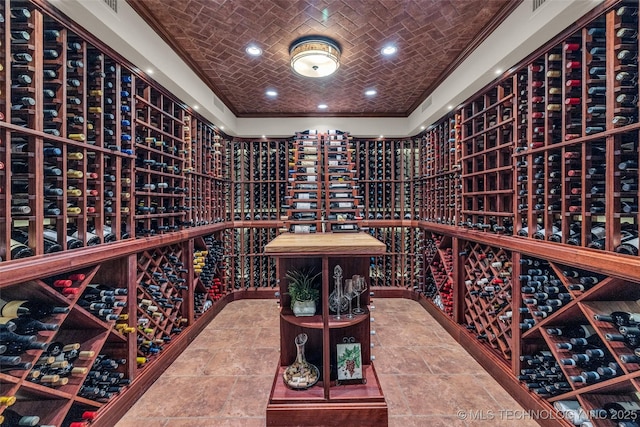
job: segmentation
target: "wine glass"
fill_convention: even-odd
[[[353,280],[351,279],[345,279],[344,285],[343,296],[349,300],[349,313],[344,316],[349,319],[353,319],[355,317],[352,312],[352,299],[355,297]]]
[[[354,291],[357,295],[357,307],[353,311],[354,314],[364,314],[365,310],[360,307],[360,296],[367,290],[367,285],[364,277],[358,275],[354,277]]]

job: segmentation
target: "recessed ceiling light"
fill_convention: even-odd
[[[262,138],[265,139],[266,137],[266,135],[262,135]]]
[[[249,45],[245,50],[248,54],[254,56],[258,56],[262,54],[262,49],[254,45]]]
[[[377,94],[377,91],[374,89],[368,89],[370,90],[366,90],[365,93],[366,96],[373,96]]]
[[[380,135],[380,138],[384,138],[384,135]]]
[[[327,104],[319,104],[318,107],[320,109],[324,109],[328,108]]]
[[[224,130],[224,126],[220,126],[219,128],[220,130]]]
[[[195,110],[199,109],[199,106],[198,105],[194,105],[193,107]]]
[[[454,107],[451,105],[449,105],[448,108],[450,110],[452,110]]]
[[[268,96],[274,97],[278,95],[277,91],[273,90],[268,90],[264,93]]]
[[[154,70],[150,68],[149,68],[146,70],[147,74],[153,74]]]
[[[384,55],[392,55],[396,53],[398,49],[397,48],[396,46],[392,45],[387,45],[381,49],[381,53]]]
[[[421,130],[424,130],[425,128],[425,127],[423,124],[421,127]]]
[[[501,74],[502,72],[502,70],[500,69],[496,69],[496,74]]]

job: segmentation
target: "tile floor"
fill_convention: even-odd
[[[115,427],[136,427],[142,425],[153,425],[159,427],[264,427],[266,406],[279,356],[279,326],[278,307],[273,300],[245,300],[230,303],[222,311],[134,405]],[[457,411],[492,411],[495,415],[507,410],[520,411],[520,407],[482,368],[416,301],[399,299],[376,299],[373,314],[375,364],[388,405],[390,427],[487,426],[508,426],[531,427],[539,425],[531,420],[507,420],[465,421],[458,418]]]

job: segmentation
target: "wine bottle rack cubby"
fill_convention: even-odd
[[[182,305],[188,292],[187,277],[189,271],[185,266],[184,248],[179,245],[173,245],[165,248],[157,248],[153,250],[144,252],[138,256],[137,265],[137,282],[139,286],[137,290],[138,353],[144,357],[152,357],[162,350],[165,343],[169,343],[188,323],[189,319],[184,313]]]
[[[462,250],[459,254],[463,261],[465,290],[464,295],[465,308],[464,312],[466,325],[479,341],[490,346],[501,354],[505,360],[510,360],[512,355],[512,315],[513,311],[511,279],[512,267],[511,254],[501,248],[483,245],[471,242],[467,242],[461,246]],[[449,252],[448,256],[450,264],[452,256]]]
[[[288,156],[291,145],[290,141],[284,140],[239,140],[233,142],[232,170],[231,174],[233,193],[231,197],[233,208],[233,221],[277,221],[284,212],[286,203],[285,198],[288,173],[290,166]]]
[[[326,217],[325,230],[333,232],[351,232],[359,230],[358,221],[363,219],[362,211],[364,207],[361,203],[362,196],[359,196],[357,171],[355,168],[354,149],[348,133],[331,129],[323,138],[323,147],[324,157],[323,162],[326,179],[324,183],[324,204],[326,211]]]
[[[324,216],[326,212],[324,204],[323,191],[323,172],[325,168],[323,150],[323,135],[314,130],[309,130],[297,133],[292,146],[289,150],[289,166],[287,194],[286,215],[293,221],[288,230],[295,233],[314,233],[324,231],[326,227]]]
[[[228,179],[227,138],[216,128],[185,109],[184,104],[150,81],[133,72],[134,68],[103,47],[98,47],[78,29],[71,28],[30,1],[9,0],[3,5],[4,19],[0,29],[6,37],[1,57],[3,67],[0,75],[5,95],[0,106],[2,139],[2,209],[1,257],[5,261],[139,237],[146,237],[219,222],[225,220]]]
[[[454,281],[453,276],[453,258],[451,241],[450,237],[426,231],[425,230],[423,240],[423,246],[418,248],[419,250],[424,248],[423,257],[423,265],[425,269],[424,279],[421,285],[416,285],[415,289],[420,293],[431,299],[435,305],[447,315],[452,317],[454,309],[453,288]]]
[[[378,140],[354,140],[354,157],[358,178],[359,192],[364,207],[363,218],[367,220],[414,220],[416,208],[412,202],[417,193],[413,182],[419,164],[419,140],[392,140],[380,139]]]
[[[459,222],[461,195],[461,182],[460,178],[461,168],[461,145],[460,118],[459,114],[453,114],[426,131],[421,141],[419,173],[412,175],[418,177],[419,181],[418,185],[422,188],[422,198],[419,203],[423,210],[418,214],[420,218],[442,224],[455,225]]]
[[[227,238],[231,242],[233,249],[231,253],[240,254],[240,256],[230,257],[227,262],[228,268],[232,273],[231,279],[234,284],[235,289],[239,289],[262,288],[267,287],[274,288],[277,284],[276,279],[275,263],[269,257],[264,254],[264,246],[274,239],[278,234],[278,228],[256,228],[234,228]]]
[[[512,156],[512,147],[516,129],[514,110],[519,103],[516,93],[516,76],[504,79],[479,97],[473,99],[461,109],[461,136],[460,140],[461,154],[462,208],[460,212],[464,226],[497,231],[510,226],[513,220],[513,202],[514,198]]]
[[[195,301],[194,305],[196,318],[207,310],[212,307],[213,303],[221,299],[229,290],[223,271],[228,267],[224,258],[224,245],[213,236],[206,236],[201,239],[197,239],[193,256],[193,264],[195,276],[195,280],[194,295]]]
[[[17,326],[11,337],[5,336],[2,342],[8,346],[2,357],[10,357],[2,363],[3,367],[0,377],[3,393],[18,398],[10,409],[22,414],[33,414],[49,424],[60,425],[73,400],[83,401],[83,407],[94,412],[127,387],[134,372],[129,360],[127,335],[131,330],[119,327],[120,322],[130,319],[129,314],[126,277],[123,270],[117,268],[120,260],[107,261],[100,265],[3,287],[2,315]],[[31,336],[36,337],[36,343],[26,344],[20,341]],[[99,379],[106,374],[110,380]]]

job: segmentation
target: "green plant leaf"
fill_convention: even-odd
[[[317,287],[316,280],[321,274],[321,272],[314,274],[315,269],[312,267],[288,270],[285,276],[288,280],[288,292],[291,298],[291,305],[292,309],[294,301],[306,301],[310,300],[317,302],[320,296],[320,291]]]

